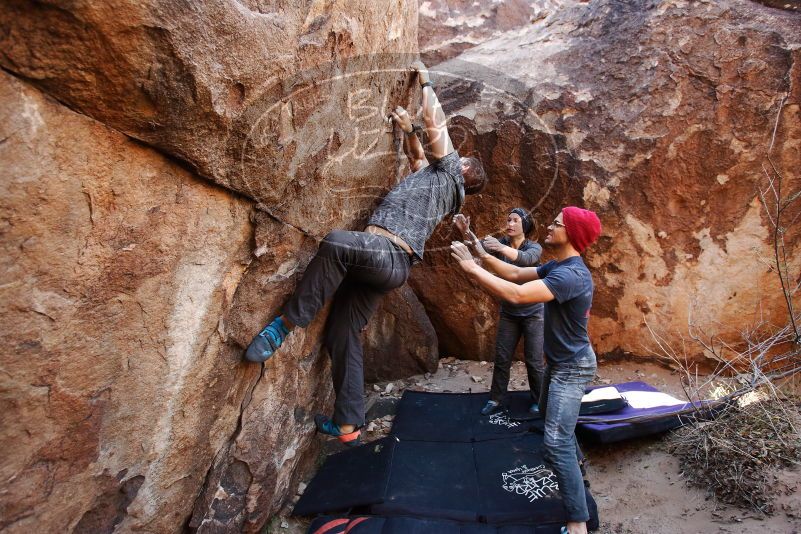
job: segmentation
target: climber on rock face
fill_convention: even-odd
[[[575,207],[565,207],[549,226],[545,244],[557,258],[539,267],[519,267],[493,257],[484,250],[480,241],[471,232],[468,241],[482,261],[479,267],[466,245],[457,241],[451,244],[452,255],[464,271],[488,293],[507,302],[517,305],[544,303],[544,348],[546,367],[539,400],[539,409],[545,420],[544,435],[544,458],[556,475],[560,492],[568,515],[568,521],[562,532],[572,534],[586,534],[589,517],[579,459],[581,455],[575,436],[575,429],[585,387],[595,376],[596,358],[587,331],[594,288],[591,275],[580,254],[600,236],[601,224],[595,212]],[[485,270],[484,266],[495,272],[496,276]]]
[[[336,230],[326,235],[293,294],[280,314],[257,334],[247,349],[246,359],[262,363],[274,354],[295,326],[306,327],[329,300],[334,298],[325,328],[323,342],[332,360],[332,375],[336,397],[333,416],[316,415],[315,420],[318,432],[338,437],[344,444],[355,445],[360,442],[360,427],[364,425],[363,372],[363,354],[360,333],[386,293],[406,282],[412,264],[422,261],[425,243],[441,220],[460,211],[466,194],[479,193],[486,186],[487,178],[479,159],[460,157],[453,147],[447,128],[446,119],[424,64],[416,61],[410,68],[422,87],[422,115],[433,163],[428,161],[408,112],[399,106],[391,115],[394,124],[404,132],[404,148],[412,173],[390,191],[370,218],[363,232]]]

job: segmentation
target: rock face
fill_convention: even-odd
[[[333,228],[359,228],[382,195],[404,174],[398,138],[385,129],[386,110],[415,96],[406,67],[417,47],[415,2],[218,2],[11,2],[0,9],[0,146],[2,182],[2,340],[0,528],[11,532],[257,532],[284,503],[313,464],[321,438],[313,434],[312,415],[329,410],[332,399],[327,357],[318,342],[326,313],[290,336],[280,354],[262,366],[242,363],[243,347],[289,296],[322,237]],[[774,162],[794,181],[799,162],[799,14],[747,2],[606,2],[508,3],[484,7],[460,2],[459,34],[480,19],[488,21],[476,41],[500,29],[520,28],[467,51],[435,79],[451,115],[454,140],[464,154],[480,152],[494,180],[488,191],[465,204],[480,234],[496,231],[511,206],[531,207],[542,224],[564,204],[578,202],[599,211],[606,228],[601,242],[587,254],[598,285],[592,332],[599,352],[642,351],[646,320],[678,339],[694,297],[702,296],[701,324],[752,325],[758,308],[775,321],[782,311],[773,277],[758,260],[768,255],[768,221],[754,196],[781,97],[787,95],[773,149]],[[444,354],[490,359],[497,307],[456,273],[446,251],[452,235],[444,225],[429,244],[425,266],[415,268],[410,286],[391,294],[365,333],[367,376],[387,378],[432,367],[437,351],[430,326],[434,325]],[[788,256],[798,267],[797,236],[788,236]]]
[[[419,29],[421,58],[429,66],[435,65],[458,55],[466,50],[497,36],[504,32],[522,27],[544,16],[551,1],[545,0],[507,0],[502,2],[463,0],[421,0],[419,4]]]
[[[373,382],[398,379],[427,372],[436,372],[439,357],[437,335],[421,303],[407,284],[388,294],[379,310],[371,320],[365,333],[364,351],[365,380]]]
[[[407,3],[340,2],[297,5],[281,2],[267,9],[257,2],[189,4],[114,1],[110,3],[8,3],[0,10],[2,82],[3,226],[2,335],[7,349],[2,356],[4,450],[0,526],[12,532],[51,531],[101,532],[122,531],[178,532],[187,527],[203,532],[257,531],[284,503],[314,462],[320,439],[313,434],[312,415],[329,410],[332,398],[327,358],[318,341],[325,313],[304,330],[293,333],[280,356],[262,366],[242,362],[243,348],[289,295],[323,235],[335,227],[359,227],[378,200],[399,177],[399,140],[385,128],[386,109],[410,98],[409,53],[416,51],[416,5]],[[431,334],[419,305],[407,298],[405,311],[391,298],[379,316],[410,317],[393,335],[428,333],[417,347],[431,348]],[[379,330],[367,330],[375,354],[385,354]]]
[[[0,500],[0,527],[10,532],[60,531],[110,532],[132,513],[155,531],[172,531],[186,518],[214,454],[231,435],[239,415],[239,404],[230,386],[254,372],[239,365],[233,357],[218,361],[225,344],[217,323],[230,305],[248,259],[252,227],[249,220],[250,204],[200,180],[163,156],[86,117],[73,113],[5,73],[0,76],[2,194],[2,338],[4,346],[2,384],[2,496]]]
[[[801,91],[801,15],[749,2],[599,2],[570,4],[529,26],[478,46],[437,67],[440,92],[452,124],[461,151],[479,150],[493,180],[481,199],[465,207],[480,235],[496,231],[510,206],[531,207],[540,233],[563,205],[578,204],[598,211],[605,229],[600,241],[585,254],[596,284],[591,333],[597,352],[650,353],[654,348],[649,326],[675,347],[700,356],[696,344],[682,345],[690,323],[729,342],[738,342],[741,332],[764,320],[783,325],[787,317],[776,277],[764,263],[773,257],[769,221],[756,195],[757,186],[766,187],[763,170],[781,100],[786,96],[771,156],[786,179],[786,192],[799,187],[795,171],[801,163]],[[417,271],[412,282],[440,334],[440,352],[486,359],[494,314],[489,299],[453,281],[446,254],[430,258],[430,272]],[[792,272],[799,272],[798,234],[786,236]],[[447,306],[449,299],[458,302],[458,309]]]
[[[70,107],[189,163],[199,174],[255,200],[277,218],[319,238],[331,228],[351,225],[366,207],[365,196],[376,192],[365,187],[388,187],[395,177],[384,169],[394,166],[392,134],[385,131],[384,119],[390,106],[406,100],[410,82],[407,67],[417,47],[415,3],[356,1],[314,2],[299,8],[285,1],[269,8],[256,1],[193,3],[146,1],[79,2],[64,10],[57,2],[30,3],[21,0],[8,3],[0,14],[0,65],[35,84]]]

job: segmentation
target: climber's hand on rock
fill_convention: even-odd
[[[411,133],[413,131],[413,127],[411,118],[406,110],[402,107],[398,106],[391,114],[393,120],[397,126],[407,133]]]
[[[453,224],[461,234],[463,239],[467,239],[470,225],[470,218],[460,213],[455,215],[453,219]]]
[[[426,65],[421,61],[414,61],[410,67],[411,70],[417,73],[418,79],[419,84],[428,83],[430,80],[429,74]]]
[[[477,267],[472,255],[466,245],[457,241],[453,241],[451,244],[451,255],[458,263],[463,270],[467,272]]]
[[[483,241],[483,245],[486,249],[491,252],[500,252],[504,246],[499,240],[492,236],[486,236]]]

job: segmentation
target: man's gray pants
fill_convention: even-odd
[[[297,326],[306,327],[330,298],[334,299],[325,328],[323,343],[331,356],[333,384],[336,395],[333,421],[340,425],[349,424],[360,426],[364,424],[364,396],[362,331],[387,292],[403,285],[408,277],[411,263],[409,254],[383,236],[361,232],[337,230],[328,234],[321,243],[317,253],[308,266],[297,288],[283,310],[284,317]]]

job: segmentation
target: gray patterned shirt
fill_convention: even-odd
[[[368,224],[381,227],[401,238],[410,246],[414,254],[413,262],[420,262],[423,257],[425,242],[432,234],[437,225],[449,214],[455,214],[459,212],[464,201],[464,180],[461,170],[460,155],[455,151],[409,175],[389,192],[369,219]]]

